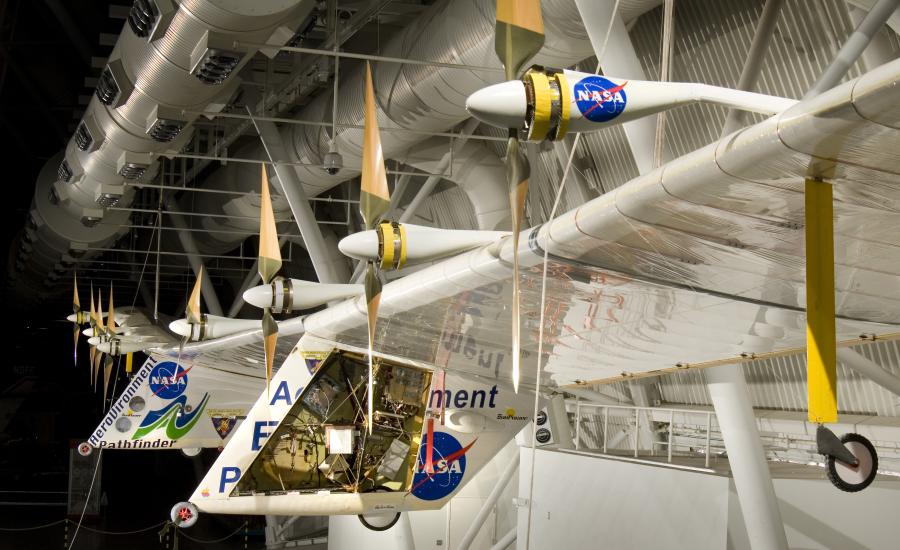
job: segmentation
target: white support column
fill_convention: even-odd
[[[302,185],[294,169],[290,165],[278,164],[289,157],[284,143],[276,125],[270,121],[258,120],[256,123],[265,148],[275,163],[275,171],[296,222],[299,228],[306,248],[309,254],[319,282],[326,283],[343,283],[338,278],[333,267],[324,237],[319,227]]]
[[[174,201],[170,201],[167,206],[171,220],[177,229],[176,233],[181,244],[184,250],[188,255],[187,257],[195,276],[199,275],[203,264],[191,232],[187,231],[188,228],[183,216],[177,214],[177,205]],[[208,270],[204,269],[202,275],[201,291],[207,311],[211,314],[219,316],[223,316],[223,311],[210,278]]]
[[[491,550],[504,550],[508,548],[512,543],[516,541],[517,537],[517,528],[513,527],[500,539],[491,548]]]
[[[235,317],[244,305],[243,293],[258,282],[260,278],[258,270],[258,258],[254,262],[244,279],[233,301],[227,316],[231,318]],[[287,237],[281,236],[278,242],[281,249],[287,241]]]
[[[768,50],[784,0],[767,0],[756,27],[755,33],[738,82],[737,90],[752,91],[756,88],[756,83],[762,67],[762,63]],[[727,116],[721,135],[723,137],[742,127],[746,112],[738,109],[731,109]]]
[[[866,71],[871,70],[894,59],[891,43],[887,36],[884,32],[879,31],[874,35],[870,44],[860,55]],[[853,24],[857,26],[863,21],[867,12],[864,10],[848,3],[849,16]]]
[[[879,365],[850,348],[843,347],[837,349],[837,359],[851,369],[897,395],[900,395],[900,378],[887,371]]]
[[[494,508],[507,485],[518,469],[521,454],[517,452],[507,464],[496,484],[460,541],[457,550],[468,550],[487,519]]]
[[[603,73],[621,78],[647,80],[621,17],[616,13],[610,32],[605,52],[601,61]],[[647,117],[622,124],[640,175],[653,171],[657,117]],[[610,0],[574,0],[583,21],[595,53],[599,56],[613,12],[615,2]]]
[[[851,67],[868,47],[876,33],[882,28],[900,4],[900,0],[879,0],[860,22],[854,31],[841,48],[833,60],[810,90],[804,95],[803,99],[809,99],[837,85]]]
[[[778,504],[758,430],[746,382],[740,365],[734,364],[704,370],[708,387],[725,444],[729,462],[751,547],[755,550],[788,550],[787,542]]]
[[[452,159],[452,154],[449,150],[441,159],[438,165],[434,171],[434,175],[429,176],[417,192],[415,196],[401,215],[398,220],[399,223],[408,223],[412,217],[421,205],[431,194],[434,188],[440,181],[450,166]],[[465,124],[461,130],[458,138],[452,142],[452,146],[453,150],[457,150],[463,147],[472,133],[479,124],[478,120],[472,117]]]

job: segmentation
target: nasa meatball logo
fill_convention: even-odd
[[[627,103],[627,96],[624,89],[628,81],[618,85],[607,79],[599,76],[589,76],[581,80],[574,85],[573,91],[578,109],[584,117],[594,122],[607,122],[617,117],[625,110]]]
[[[181,395],[185,391],[188,381],[187,370],[183,367],[173,362],[166,362],[158,363],[153,369],[149,378],[149,386],[153,395],[157,396],[163,399],[173,399]]]
[[[427,442],[423,440],[420,449],[413,479],[411,493],[422,500],[434,501],[445,497],[452,493],[459,485],[464,475],[466,467],[466,452],[475,444],[474,440],[464,448],[456,438],[445,432],[434,432],[432,461],[433,473],[426,472],[426,454],[428,447]]]

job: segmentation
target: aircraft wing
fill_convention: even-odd
[[[472,373],[509,376],[511,256],[518,253],[522,266],[523,375],[533,381],[538,345],[542,256],[549,253],[544,324],[545,382],[562,386],[586,382],[602,382],[751,358],[805,347],[804,242],[804,178],[819,178],[834,186],[837,339],[853,342],[872,337],[894,337],[900,324],[900,144],[900,62],[893,62],[809,101],[676,160],[531,231],[515,252],[509,239],[444,261],[384,286],[375,341],[378,352]],[[366,308],[360,297],[308,316],[304,322],[306,333],[358,349],[366,348]]]

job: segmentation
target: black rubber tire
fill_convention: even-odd
[[[843,491],[848,492],[858,492],[864,489],[870,485],[877,475],[878,463],[877,453],[874,447],[868,439],[856,433],[847,433],[840,437],[841,443],[855,442],[860,444],[868,451],[871,456],[872,463],[871,470],[863,481],[855,484],[847,482],[841,478],[836,468],[836,459],[832,456],[826,456],[826,467],[828,479],[834,486]]]
[[[401,513],[397,512],[394,517],[387,525],[379,527],[374,526],[367,522],[363,515],[358,515],[359,521],[368,529],[374,531],[385,531],[393,527],[398,521]]]
[[[359,514],[358,518],[363,525],[368,529],[374,531],[386,531],[393,527],[398,521],[400,517],[399,511],[388,524],[380,527],[374,526],[367,522],[363,515]],[[392,492],[391,489],[381,485],[364,492]]]

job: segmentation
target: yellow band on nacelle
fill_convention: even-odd
[[[390,222],[381,222],[378,227],[378,232],[380,239],[380,248],[381,256],[380,269],[392,269],[394,256],[393,229]]]
[[[382,222],[377,226],[377,230],[379,239],[380,268],[385,270],[400,269],[405,265],[407,256],[407,241],[405,228],[401,224],[393,222]]]
[[[552,104],[551,92],[549,79],[543,71],[533,70],[527,73],[525,77],[531,80],[534,97],[533,104],[533,115],[528,135],[528,140],[533,141],[541,141],[546,138],[550,127]]]
[[[560,116],[555,135],[551,139],[555,141],[560,140],[567,134],[570,117],[570,111],[571,107],[570,100],[570,89],[566,78],[563,72],[559,72],[554,75],[554,79],[557,83],[560,96],[560,105],[561,109]]]
[[[405,265],[407,257],[407,239],[405,227],[401,224],[398,223],[397,226],[399,232],[400,244],[400,256],[397,263],[397,268],[400,269]]]

